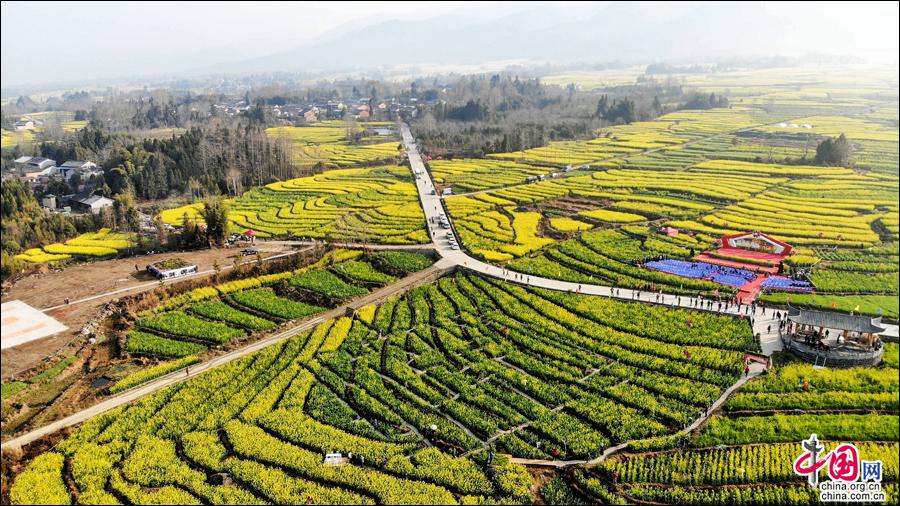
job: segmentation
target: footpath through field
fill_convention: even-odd
[[[437,236],[443,229],[438,225],[440,216],[445,214],[442,197],[432,193],[434,186],[430,174],[426,169],[407,125],[402,123],[401,133],[413,171],[417,174],[416,183],[421,203],[428,221],[427,226],[436,251],[445,259],[460,267],[488,276],[524,285],[562,291],[615,298],[625,300],[648,302],[690,309],[697,309],[744,317],[767,316],[766,309],[751,306],[712,302],[691,297],[591,284],[583,284],[518,273],[474,258],[461,249],[454,250],[447,239]],[[767,323],[761,318],[754,318],[754,334],[761,332]],[[447,218],[453,227],[452,220],[448,214]],[[774,311],[769,309],[768,313],[774,316]]]
[[[765,366],[755,362],[750,364],[750,373],[742,377],[722,393],[721,395],[703,415],[694,420],[691,424],[674,434],[675,435],[687,434],[697,429],[711,417],[727,400],[733,393],[751,379],[763,373]],[[597,458],[589,460],[544,460],[526,459],[513,457],[509,460],[514,463],[536,466],[564,468],[574,465],[586,465],[591,466],[599,464],[612,455],[628,447],[628,442],[606,448]]]
[[[555,290],[608,297],[624,300],[638,301],[689,309],[709,311],[751,319],[753,335],[759,336],[761,353],[767,357],[782,349],[776,310],[749,304],[729,304],[691,297],[589,284],[582,284],[523,274],[484,262],[468,255],[461,249],[453,249],[448,240],[439,238],[438,233],[444,229],[438,227],[440,215],[446,215],[441,197],[436,193],[430,174],[426,169],[407,125],[402,124],[402,135],[410,163],[416,178],[416,183],[422,205],[428,220],[428,230],[437,251],[442,257],[460,267],[488,276],[519,284]],[[731,394],[764,370],[764,366],[754,362],[750,366],[750,374],[742,377],[727,389],[714,403],[710,410],[679,433],[686,433],[694,430],[707,420],[709,416],[723,404]],[[512,462],[531,465],[561,467],[582,464],[592,465],[603,461],[606,457],[627,447],[627,442],[607,449],[601,456],[589,461],[578,461],[534,460],[513,458]],[[897,334],[897,325],[885,325],[890,333]],[[447,215],[452,227],[452,219]]]
[[[20,448],[29,443],[68,427],[82,423],[95,416],[153,393],[165,387],[185,381],[203,372],[247,356],[269,346],[283,341],[314,327],[323,321],[345,315],[347,310],[376,302],[393,295],[437,278],[444,271],[454,267],[450,262],[441,261],[423,270],[403,278],[398,281],[311,318],[296,322],[287,329],[244,347],[214,358],[208,361],[176,371],[111,397],[91,407],[17,437],[4,442],[0,446],[3,450]]]
[[[443,200],[436,192],[430,173],[426,169],[408,126],[404,123],[400,128],[410,164],[416,177],[416,185],[427,220],[428,231],[437,252],[445,259],[460,267],[508,282],[554,290],[660,304],[675,307],[708,311],[742,317],[752,318],[754,335],[770,334],[769,327],[773,325],[775,310],[744,304],[710,303],[709,299],[700,299],[692,297],[590,284],[577,283],[518,273],[471,257],[462,249],[453,250],[447,238],[437,237],[444,230],[438,225],[440,216],[445,215],[453,228],[453,219],[444,211]],[[766,356],[781,349],[781,342],[761,346]],[[882,324],[887,328],[887,335],[897,335],[897,325]]]
[[[367,249],[377,251],[409,251],[430,250],[434,250],[434,245],[430,243],[418,244],[376,244],[352,242],[333,241],[295,240],[273,240],[271,241],[265,241],[265,244],[299,246],[331,245],[336,247],[352,249]]]
[[[426,225],[434,250],[443,258],[433,266],[309,320],[304,320],[277,334],[194,367],[189,376],[183,371],[177,371],[125,392],[68,417],[3,443],[2,449],[17,448],[67,427],[77,425],[98,414],[143,397],[169,385],[178,383],[212,368],[246,356],[265,347],[292,337],[326,319],[344,315],[348,309],[374,302],[397,292],[433,280],[443,272],[458,267],[512,283],[555,290],[665,305],[682,308],[709,311],[752,319],[754,335],[759,335],[761,352],[767,356],[781,349],[775,310],[740,304],[717,303],[691,297],[589,284],[581,284],[522,274],[475,259],[461,250],[453,250],[448,241],[437,237],[439,216],[444,214],[442,198],[431,192],[435,189],[430,174],[426,169],[407,125],[402,123],[401,131],[410,164],[416,176],[416,186],[427,221]],[[607,456],[624,448],[624,444],[606,449],[604,454],[590,461],[534,461],[519,459],[513,460],[524,464],[561,466],[598,463]],[[761,372],[762,366],[753,363],[749,377],[743,377],[725,391],[714,404],[710,412],[714,411],[736,390],[751,378]],[[682,431],[693,431],[708,418],[705,413]],[[897,325],[886,325],[890,334],[897,335]],[[411,247],[428,248],[428,244]]]

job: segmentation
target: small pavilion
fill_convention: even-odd
[[[781,337],[786,348],[820,365],[827,365],[837,367],[846,367],[864,365],[877,365],[881,361],[883,354],[883,344],[878,336],[885,328],[879,327],[880,319],[867,316],[794,308],[790,308],[786,323],[786,331]]]

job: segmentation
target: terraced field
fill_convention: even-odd
[[[339,250],[330,251],[319,261],[309,266],[295,270],[236,280],[209,287],[202,287],[173,298],[143,314],[126,336],[124,349],[132,354],[154,357],[186,357],[206,350],[208,346],[222,345],[254,334],[273,330],[283,322],[300,319],[325,311],[326,307],[333,307],[346,300],[368,293],[369,288],[393,282],[397,276],[420,270],[430,265],[431,259],[423,255],[403,252],[377,253],[365,257],[361,250]],[[395,263],[409,266],[411,270],[394,267]]]
[[[189,504],[204,502],[429,503],[528,501],[532,479],[524,468],[499,456],[485,468],[488,446],[521,457],[585,458],[595,456],[612,443],[668,435],[684,426],[741,373],[743,352],[755,346],[748,323],[728,317],[525,288],[467,275],[455,275],[379,305],[362,308],[353,316],[326,322],[308,332],[93,419],[55,449],[38,457],[15,481],[10,495],[15,505],[72,500],[64,480],[72,480],[81,502],[159,502]],[[335,450],[356,457],[346,466],[323,467],[324,454]],[[229,472],[235,483],[228,486],[210,486],[205,477],[216,472]]]
[[[894,319],[898,317],[898,253],[898,243],[894,242],[889,245],[873,247],[861,250],[848,250],[828,248],[816,249],[812,258],[816,262],[811,268],[809,276],[817,288],[817,294],[801,294],[769,293],[762,296],[763,301],[783,304],[789,302],[794,305],[819,309],[836,309],[841,311],[889,317]]]
[[[2,129],[2,137],[0,141],[3,149],[11,149],[18,145],[30,145],[34,140],[34,134],[29,130],[17,131]]]
[[[133,234],[117,233],[112,233],[108,227],[94,233],[86,233],[62,243],[55,243],[36,248],[27,249],[22,253],[14,257],[31,263],[53,263],[74,258],[105,258],[110,257],[135,246],[135,238]]]
[[[645,150],[676,150],[687,142],[696,141],[709,136],[728,133],[781,119],[781,115],[773,115],[761,108],[735,107],[736,108],[698,111],[679,111],[662,116],[653,121],[639,122],[628,125],[616,126],[601,130],[597,138],[585,141],[567,141],[551,142],[547,146],[509,153],[491,154],[491,158],[531,163],[553,164],[561,167],[566,165],[597,164],[603,166],[602,160],[635,154]]]
[[[738,88],[730,108],[670,113],[655,120],[601,129],[594,140],[558,143],[522,152],[491,154],[488,159],[432,162],[431,173],[450,182],[456,176],[467,183],[451,183],[474,193],[446,197],[444,201],[462,245],[470,254],[526,273],[586,283],[596,280],[647,288],[652,284],[688,293],[687,285],[670,280],[652,280],[652,274],[640,275],[629,263],[653,257],[683,258],[710,248],[721,235],[743,232],[763,232],[795,246],[797,258],[812,257],[812,272],[801,274],[815,286],[815,294],[766,293],[764,300],[896,317],[898,218],[898,132],[895,82],[874,80],[863,86],[859,79],[815,81],[801,71],[786,78],[790,86],[771,80],[770,86],[752,90],[747,79],[723,76],[719,84],[732,83]],[[622,261],[610,261],[609,246],[592,250],[583,245],[600,230],[615,229],[634,236],[637,226],[676,228],[682,232],[678,239],[655,236]],[[845,134],[853,146],[851,167],[809,166],[820,141]],[[523,180],[540,170],[580,164],[579,170],[524,184]],[[871,259],[865,262],[837,263],[815,260],[827,254]],[[882,90],[883,99],[866,94],[862,90]]]
[[[341,169],[253,188],[230,203],[231,230],[239,233],[251,228],[261,237],[303,236],[311,238],[394,244],[415,244],[428,242],[424,217],[408,167],[386,166],[375,168]],[[164,211],[159,216],[167,223],[180,225],[186,216],[193,220],[199,220],[198,203]]]
[[[804,452],[799,443],[815,431],[828,451],[844,440],[856,444],[862,460],[882,460],[883,484],[888,504],[897,502],[898,493],[898,395],[897,344],[887,344],[885,363],[879,368],[815,369],[810,365],[791,361],[778,365],[774,373],[754,379],[726,403],[724,414],[714,417],[706,428],[692,437],[635,448],[635,452],[612,457],[593,469],[574,472],[573,483],[593,497],[607,502],[646,501],[665,504],[703,503],[750,504],[804,504],[818,502],[818,491],[809,487],[805,479],[793,473],[793,461]],[[809,383],[806,389],[800,386],[805,381]]]
[[[59,128],[64,132],[75,132],[84,128],[87,124],[87,120],[74,120],[75,113],[68,111],[48,111],[44,112],[34,112],[20,117],[24,122],[30,119],[36,121],[36,126],[30,130],[12,130],[2,129],[2,149],[11,149],[16,146],[27,147],[34,143],[38,136],[49,127]],[[41,122],[44,124],[37,124]]]
[[[735,291],[719,284],[701,279],[689,279],[632,265],[636,262],[658,257],[689,259],[692,249],[699,251],[700,244],[690,236],[670,237],[656,234],[646,227],[638,226],[627,226],[617,230],[606,230],[586,232],[543,251],[538,255],[518,259],[508,264],[510,269],[530,275],[540,276],[580,283],[593,283],[619,287],[657,291],[661,289],[667,293],[694,295],[698,293],[713,294],[718,290],[721,295]]]
[[[342,121],[325,121],[302,127],[276,127],[265,130],[270,138],[282,139],[289,144],[288,151],[292,153],[294,163],[301,166],[310,166],[322,163],[330,167],[345,167],[383,163],[396,159],[403,153],[398,149],[399,141],[396,135],[382,136],[366,136],[356,143],[351,143],[350,137],[356,135],[364,135],[367,130],[375,128],[386,129],[396,127],[391,122],[346,123]]]
[[[521,286],[460,271],[376,305],[368,305],[281,342],[96,417],[34,460],[14,480],[9,497],[13,504],[177,503],[491,504],[534,502],[535,490],[546,503],[636,503],[804,504],[817,502],[817,494],[790,470],[802,441],[815,431],[829,449],[844,441],[857,444],[866,460],[882,459],[889,502],[898,500],[898,346],[888,342],[881,367],[840,370],[817,368],[775,355],[775,369],[744,384],[703,427],[682,435],[744,372],[746,354],[761,351],[748,321],[712,313]],[[773,70],[688,76],[685,81],[706,91],[729,91],[730,107],[673,112],[653,121],[604,128],[591,140],[558,142],[522,152],[493,154],[484,159],[435,160],[428,167],[438,185],[469,194],[442,199],[462,245],[470,254],[532,276],[677,294],[729,297],[736,289],[704,278],[678,277],[640,265],[657,258],[684,260],[712,247],[719,235],[759,230],[797,246],[784,269],[813,283],[816,293],[762,293],[763,301],[897,317],[898,281],[897,77],[828,76],[796,69],[781,78]],[[363,253],[338,250],[311,267],[197,288],[139,315],[123,344],[131,354],[170,359],[118,381],[111,388],[120,392],[195,362],[208,347],[225,346],[337,305],[430,265],[428,257],[400,252]],[[232,231],[254,230],[262,237],[309,237],[360,242],[410,244],[429,242],[424,218],[407,166],[339,169],[253,189],[231,202]],[[328,123],[269,132],[292,143],[298,164],[365,165],[397,156],[396,141],[349,143],[360,126]],[[818,141],[844,133],[855,148],[849,167],[810,166]],[[577,466],[539,477],[507,458],[585,462],[624,442],[627,447],[595,466]],[[170,224],[197,218],[197,205],[162,212]],[[350,458],[334,466],[324,460],[334,451]],[[227,473],[233,484],[212,485],[216,473]],[[20,386],[9,383],[2,396],[14,399]],[[678,235],[659,234],[665,226],[679,229]]]
[[[531,177],[545,175],[550,171],[546,168],[501,160],[481,159],[456,159],[452,160],[435,160],[428,162],[433,181],[437,184],[452,188],[454,192],[459,193],[489,189],[514,184],[524,183]]]

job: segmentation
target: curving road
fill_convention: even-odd
[[[777,310],[747,305],[714,305],[708,309],[700,307],[701,301],[694,297],[668,294],[591,284],[575,283],[519,273],[485,262],[470,256],[463,249],[453,250],[446,236],[446,230],[439,226],[438,216],[445,214],[453,227],[453,220],[443,207],[443,200],[437,193],[429,172],[423,162],[408,126],[404,122],[401,126],[402,137],[412,169],[416,176],[416,185],[427,220],[427,227],[437,253],[454,264],[482,274],[514,283],[556,290],[655,303],[690,309],[699,309],[737,316],[752,317],[754,335],[759,334],[762,353],[767,356],[782,349],[782,344],[778,335],[775,314]],[[884,334],[897,337],[898,325],[881,324],[888,329]]]
[[[3,442],[0,446],[3,450],[16,449],[68,427],[74,426],[84,422],[93,417],[151,394],[165,387],[185,381],[213,368],[247,356],[268,346],[281,342],[315,326],[327,319],[343,316],[350,310],[364,305],[382,300],[400,291],[406,290],[435,279],[445,270],[453,267],[449,262],[441,261],[423,270],[405,277],[394,283],[347,302],[323,313],[290,323],[281,331],[245,346],[215,357],[207,361],[165,375],[108,398],[99,403],[68,416]]]
[[[192,366],[189,376],[186,370],[177,371],[110,398],[96,405],[3,443],[2,449],[17,448],[67,427],[79,424],[96,415],[148,395],[166,386],[181,382],[201,372],[248,355],[267,346],[284,340],[317,324],[322,320],[342,315],[350,308],[377,300],[392,292],[406,289],[431,280],[442,271],[456,266],[509,282],[555,290],[617,298],[623,300],[635,300],[691,309],[700,309],[699,300],[689,297],[589,284],[580,284],[518,273],[473,258],[462,250],[454,250],[447,241],[445,229],[439,227],[437,218],[444,212],[441,196],[433,194],[434,186],[429,173],[426,169],[407,125],[402,123],[401,131],[411,167],[416,174],[416,185],[427,220],[427,227],[434,249],[443,258],[431,267],[371,293],[357,300],[326,312],[313,319],[296,322],[281,332],[245,347],[233,351],[205,363]],[[726,314],[753,317],[753,332],[759,335],[763,354],[768,355],[781,349],[775,310],[742,305],[713,305],[711,309],[702,309]],[[597,462],[626,446],[612,447],[594,461],[520,461],[529,464],[562,466]],[[722,394],[713,406],[713,410],[725,402],[728,396],[746,382],[748,377],[739,380]],[[701,416],[684,430],[692,430],[705,420],[707,416]],[[761,372],[760,364],[752,364],[750,378]],[[891,326],[890,332],[896,335],[897,326]],[[418,245],[420,249],[430,245]],[[769,332],[771,326],[775,331]]]
[[[691,309],[699,309],[700,300],[687,296],[681,296],[591,284],[577,283],[518,273],[480,260],[470,256],[463,249],[453,250],[446,236],[446,232],[438,223],[438,219],[441,214],[446,214],[452,225],[452,221],[443,206],[443,200],[437,193],[430,175],[423,162],[408,126],[404,122],[401,126],[402,138],[406,148],[410,164],[416,176],[416,183],[421,203],[426,215],[428,230],[436,251],[445,259],[458,266],[492,277],[514,283],[556,290],[609,297],[625,300],[635,300]],[[721,309],[715,304],[708,310],[733,315],[754,316],[754,334],[760,333],[762,351],[766,356],[782,349],[782,345],[777,333],[774,311],[745,305],[722,305]],[[776,328],[774,332],[769,331],[770,325]]]

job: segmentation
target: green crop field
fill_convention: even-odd
[[[684,76],[685,81],[715,93],[727,90],[734,99],[728,108],[674,111],[654,120],[602,128],[592,140],[551,142],[546,146],[518,152],[489,154],[485,160],[443,160],[429,162],[435,181],[452,186],[464,194],[445,197],[445,208],[452,217],[462,246],[474,256],[535,275],[590,284],[594,280],[631,287],[665,286],[667,290],[695,293],[715,288],[642,271],[626,263],[654,257],[680,258],[709,249],[721,235],[743,232],[764,232],[796,247],[796,256],[816,259],[807,278],[816,287],[813,294],[766,292],[761,298],[773,302],[897,317],[897,279],[898,203],[898,142],[896,83],[882,73],[813,80],[809,72],[794,70],[779,76],[767,71],[711,76]],[[815,146],[823,139],[844,134],[853,146],[851,167],[815,166],[795,162],[803,155],[815,156]],[[627,236],[610,247],[585,244],[601,230],[617,230]],[[675,227],[683,233],[676,238],[655,237],[644,227]],[[623,259],[611,258],[624,241],[638,241],[633,254]],[[595,77],[580,75],[555,76],[550,82],[562,83],[569,79],[589,87]],[[621,75],[599,72],[595,79],[620,79]],[[824,260],[826,256],[848,258],[840,262]],[[563,170],[569,165],[580,169],[569,174]],[[881,89],[881,98],[867,92]]]
[[[434,503],[527,501],[531,479],[525,468],[498,456],[489,474],[482,466],[489,445],[516,457],[590,458],[621,441],[664,436],[679,429],[739,375],[742,353],[755,345],[747,323],[733,318],[518,287],[469,275],[457,275],[418,288],[359,315],[326,322],[312,330],[91,420],[52,451],[37,458],[16,480],[9,494],[14,504],[53,503],[72,499],[65,482],[73,483],[81,501],[108,502],[123,498],[130,502],[285,502]],[[366,460],[333,469],[322,464],[325,453],[333,451],[350,452]],[[209,486],[204,476],[216,472],[229,472],[235,483],[226,487]]]
[[[212,345],[219,345],[254,334],[273,330],[282,322],[304,318],[320,312],[345,300],[368,293],[369,287],[394,281],[393,268],[381,261],[385,253],[370,255],[371,263],[363,260],[363,252],[358,250],[333,250],[317,263],[296,270],[240,279],[213,286],[202,287],[173,298],[145,312],[126,337],[125,350],[133,354],[155,357],[182,357],[200,352]],[[421,254],[402,253],[412,272],[428,267],[432,260]],[[374,265],[387,265],[380,270]]]
[[[101,395],[124,392],[253,343],[254,352],[175,382],[90,419],[24,457],[3,479],[11,504],[721,504],[752,505],[820,503],[818,493],[792,467],[813,432],[828,450],[853,442],[865,461],[881,460],[887,504],[897,503],[900,397],[898,345],[885,337],[881,364],[865,367],[815,366],[778,350],[778,322],[762,333],[773,311],[735,316],[665,305],[528,286],[527,276],[692,297],[727,300],[739,291],[712,276],[687,278],[644,267],[649,260],[687,260],[718,247],[721,235],[760,231],[794,246],[782,273],[810,283],[804,294],[761,285],[758,299],[782,312],[787,305],[880,317],[885,325],[898,319],[898,246],[900,242],[898,93],[895,67],[856,73],[790,68],[677,74],[668,81],[689,90],[727,95],[728,106],[703,109],[668,107],[655,119],[592,129],[589,140],[550,140],[532,149],[429,159],[426,167],[438,188],[454,190],[440,199],[464,253],[514,273],[516,284],[477,273],[480,267],[437,244],[445,258],[394,294],[383,289],[433,264],[437,256],[408,252],[431,242],[412,171],[403,164],[396,124],[331,121],[266,130],[312,175],[257,186],[229,200],[229,233],[252,229],[261,240],[305,238],[372,245],[328,251],[308,267],[249,271],[226,282],[199,284],[150,300],[133,313],[115,314],[116,349],[131,363]],[[134,238],[107,231],[23,252],[22,260],[51,263],[73,257],[107,257],[130,247]],[[542,83],[573,88],[662,86],[630,68],[549,75]],[[32,383],[16,378],[3,384],[3,415],[28,416]],[[852,146],[841,167],[815,160],[817,145],[842,134]],[[160,212],[165,224],[201,221],[197,203]],[[64,377],[74,369],[74,358],[56,362],[41,374]],[[422,104],[413,121],[441,123]],[[777,263],[756,259],[749,280]],[[771,353],[770,369],[750,360]],[[374,126],[394,129],[385,137],[367,129]],[[335,463],[325,457],[337,451],[348,460]],[[710,254],[723,261],[736,260],[724,251]],[[477,127],[458,120],[460,131]]]
[[[897,361],[893,361],[878,368],[814,369],[811,365],[790,361],[778,367],[774,373],[754,379],[726,403],[723,415],[717,416],[696,436],[679,440],[660,439],[655,443],[609,459],[596,467],[576,474],[576,482],[596,498],[611,502],[649,501],[657,503],[802,504],[817,502],[819,492],[810,488],[803,477],[793,474],[792,463],[803,451],[799,442],[815,431],[829,451],[840,441],[854,441],[863,460],[882,460],[883,481],[888,503],[896,502],[898,469],[898,378]],[[889,352],[897,355],[897,344],[891,344]],[[799,386],[805,379],[810,384],[806,391]]]

